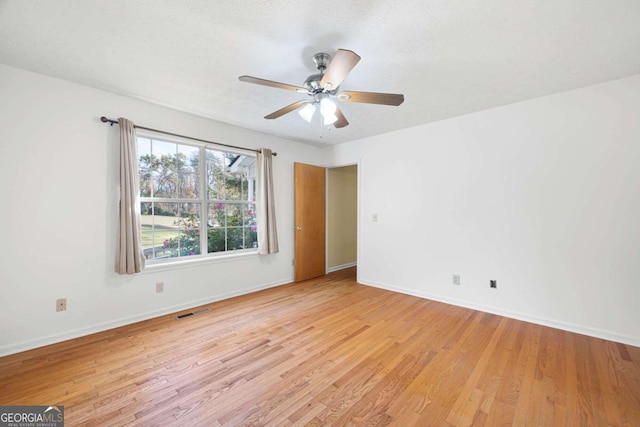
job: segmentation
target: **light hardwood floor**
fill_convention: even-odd
[[[0,358],[0,405],[65,405],[66,426],[87,425],[182,425],[186,426],[295,425],[497,426],[640,426],[640,348],[597,339],[356,284],[354,268],[318,279],[280,287],[208,305],[212,311],[176,321],[174,314],[11,356]]]

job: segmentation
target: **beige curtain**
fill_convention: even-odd
[[[258,228],[257,233],[259,254],[274,254],[279,251],[276,226],[273,179],[272,174],[272,154],[270,149],[262,149],[257,155],[257,177],[256,181],[257,187],[257,218]]]
[[[115,271],[120,274],[132,274],[141,272],[146,264],[141,242],[140,220],[139,177],[135,129],[133,123],[126,119],[118,118],[120,133],[120,192],[119,217],[116,254]]]

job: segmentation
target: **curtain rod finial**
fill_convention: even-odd
[[[118,123],[117,121],[113,120],[110,119],[104,116],[103,116],[100,118],[101,122],[105,123],[109,123],[111,127],[112,126]]]

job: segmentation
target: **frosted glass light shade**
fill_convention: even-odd
[[[334,102],[327,98],[323,98],[320,104],[321,112],[323,116],[328,116],[335,115],[336,108],[337,108]]]
[[[313,118],[314,115],[316,110],[316,105],[314,104],[309,103],[304,107],[302,109],[298,110],[299,115],[306,121],[310,123]]]
[[[323,98],[320,104],[320,108],[323,119],[324,124],[332,124],[336,122],[338,118],[335,113],[337,108],[334,102],[327,98]]]
[[[324,124],[331,124],[335,123],[338,119],[336,115],[334,114],[326,114],[328,115],[323,115],[323,120]]]

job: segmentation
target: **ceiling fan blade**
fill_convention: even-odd
[[[404,102],[404,95],[400,94],[366,92],[346,91],[338,93],[338,97],[341,101],[350,102],[365,103],[398,106]]]
[[[259,78],[245,75],[239,77],[239,80],[243,82],[252,83],[271,87],[288,90],[295,91],[302,93],[308,93],[308,90],[304,88],[283,83],[273,81]]]
[[[280,117],[286,114],[296,110],[307,104],[312,101],[308,101],[302,100],[303,101],[298,101],[278,110],[264,117],[266,119],[275,119]]]
[[[336,106],[336,109],[335,114],[338,118],[338,119],[334,124],[335,128],[341,128],[346,126],[350,124],[349,123],[342,112],[339,107]]]
[[[328,90],[332,90],[336,89],[360,60],[360,56],[352,51],[339,48],[335,55],[331,61],[320,83],[320,86]],[[326,87],[329,83],[330,87]]]

